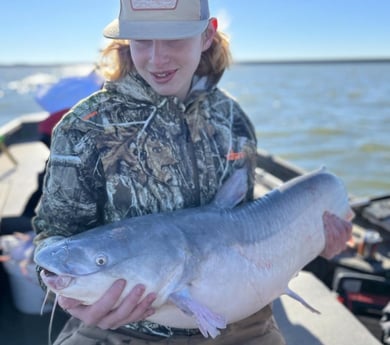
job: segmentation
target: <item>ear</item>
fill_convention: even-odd
[[[218,23],[216,18],[211,18],[205,31],[203,37],[204,37],[203,46],[203,51],[206,51],[211,45],[216,34],[218,26]]]

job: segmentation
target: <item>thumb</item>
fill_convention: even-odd
[[[58,304],[59,304],[61,308],[65,309],[65,310],[74,308],[82,304],[82,302],[78,300],[62,296],[59,296],[58,299]]]

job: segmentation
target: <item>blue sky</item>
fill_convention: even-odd
[[[231,37],[233,57],[237,60],[268,60],[342,58],[390,58],[390,0],[210,0],[211,13],[219,18],[220,25]],[[94,62],[98,57],[98,51],[105,43],[102,34],[102,28],[118,15],[119,7],[119,0],[13,0],[0,2],[0,63],[55,63]]]

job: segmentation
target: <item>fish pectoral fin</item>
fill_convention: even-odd
[[[217,329],[222,329],[226,328],[226,319],[222,316],[213,312],[207,307],[194,300],[187,290],[176,292],[171,294],[168,299],[173,303],[183,312],[188,315],[194,317],[197,323],[199,329],[203,336],[207,338],[209,334],[213,338],[217,337],[221,332]]]
[[[299,302],[304,306],[310,310],[311,311],[317,314],[321,314],[320,311],[319,311],[313,307],[308,303],[301,297],[298,294],[291,290],[292,289],[287,288],[285,294],[289,296]]]

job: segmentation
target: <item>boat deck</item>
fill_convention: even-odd
[[[12,231],[18,231],[18,224],[22,224],[16,221],[23,210],[28,197],[37,187],[37,174],[42,171],[48,155],[48,149],[41,143],[37,141],[33,143],[22,143],[10,146],[9,151],[16,160],[18,164],[16,166],[6,154],[0,152],[0,215],[8,220],[15,220],[15,222],[11,222],[15,227]],[[9,345],[48,345],[48,334],[50,315],[51,314],[47,312],[40,316],[40,308],[20,310],[14,302],[15,290],[12,289],[10,275],[5,269],[5,266],[0,264],[0,344]],[[55,336],[62,327],[67,317],[61,310],[57,310],[55,314],[52,334]],[[33,285],[26,284],[27,294],[32,299],[38,297],[33,292],[36,288],[34,281]],[[22,222],[24,227],[26,222]],[[32,301],[31,304],[37,304]]]
[[[0,210],[2,215],[13,216],[19,216],[23,210],[27,197],[37,188],[37,176],[44,168],[45,163],[49,153],[44,144],[39,142],[32,143],[23,143],[12,146],[9,151],[17,162],[17,166],[5,155],[0,155],[0,201],[1,199]]]
[[[275,301],[274,306],[275,316],[288,344],[333,345],[345,344],[364,345],[379,345],[379,341],[341,304],[337,301],[334,294],[320,281],[313,275],[307,272],[303,272],[291,282],[291,288],[305,298],[308,302],[321,311],[321,315],[313,314],[296,301],[284,296]],[[4,153],[0,153],[0,209],[2,217],[17,217],[23,209],[27,197],[35,190],[37,182],[37,175],[43,168],[49,152],[44,145],[38,142],[14,144],[8,148],[19,164],[15,165]],[[25,314],[16,308],[11,296],[11,288],[7,273],[0,267],[0,344],[11,345],[44,345],[48,343],[48,334],[49,314]],[[57,333],[66,319],[66,315],[58,310],[54,319],[54,325],[53,336]],[[269,186],[265,183],[257,188],[257,194],[260,195],[267,191],[275,181]],[[268,176],[259,176],[259,178],[269,182],[272,177]]]

